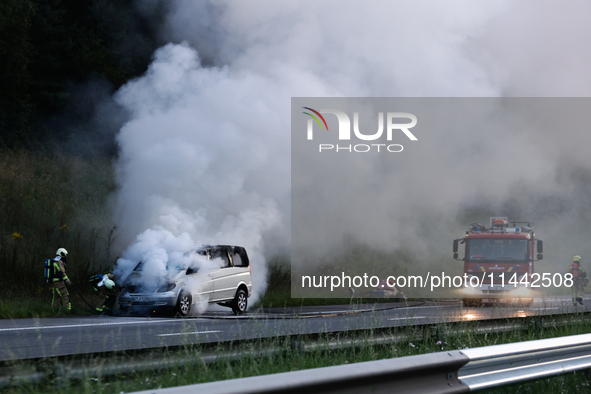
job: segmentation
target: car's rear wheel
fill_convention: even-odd
[[[179,314],[183,316],[187,316],[190,312],[192,304],[192,296],[188,293],[184,291],[183,290],[179,296],[176,307]]]
[[[236,294],[234,299],[231,304],[232,309],[234,313],[234,314],[238,315],[242,314],[246,311],[247,307],[247,300],[248,298],[246,293],[243,289],[239,289]]]

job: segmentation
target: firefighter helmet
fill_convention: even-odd
[[[115,286],[115,282],[110,279],[106,278],[103,283],[104,285],[107,289],[111,289]]]
[[[573,262],[579,262],[581,261],[581,257],[577,255],[573,257]]]
[[[64,248],[60,248],[56,251],[56,255],[59,256],[66,257],[68,254],[67,250]]]

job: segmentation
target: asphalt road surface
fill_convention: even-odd
[[[416,302],[350,306],[344,305],[262,310],[252,311],[236,318],[230,311],[211,312],[195,317],[182,318],[166,317],[96,316],[32,319],[0,320],[0,361],[36,358],[138,349],[144,349],[195,343],[201,343],[326,332],[462,321],[496,319],[569,313],[591,310],[589,306],[573,306],[570,297],[554,297],[545,299],[538,299],[529,307],[507,305],[491,307],[464,307],[457,301],[439,302]],[[591,300],[586,300],[586,304],[591,304]]]

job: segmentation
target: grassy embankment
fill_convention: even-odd
[[[51,292],[43,277],[43,263],[45,259],[54,257],[58,247],[65,247],[69,252],[67,274],[88,300],[94,299],[87,284],[87,278],[98,270],[105,269],[114,263],[110,248],[116,236],[116,230],[110,222],[111,215],[107,208],[108,196],[115,188],[110,158],[101,157],[89,158],[70,157],[55,151],[34,153],[26,150],[15,151],[1,150],[0,158],[0,318],[39,317],[55,315],[66,311],[52,311],[50,307]],[[74,289],[70,289],[74,313],[79,314],[88,313],[87,308]]]
[[[212,348],[205,345],[191,345],[173,349],[166,349],[151,355],[152,359],[158,360],[165,358],[192,359],[191,363],[159,371],[129,373],[112,376],[89,373],[82,379],[70,379],[66,368],[60,368],[56,365],[67,360],[42,361],[46,368],[62,372],[55,375],[43,384],[29,385],[7,389],[8,393],[40,393],[44,392],[69,393],[116,393],[146,390],[252,376],[270,374],[382,359],[524,341],[587,333],[591,331],[591,323],[581,315],[569,315],[566,325],[553,323],[541,327],[531,320],[512,321],[518,329],[514,331],[484,333],[477,331],[478,322],[464,322],[457,325],[441,325],[433,330],[427,330],[422,327],[404,327],[387,332],[381,330],[307,336],[281,337],[216,345]],[[489,393],[528,393],[532,392],[559,393],[580,393],[589,392],[589,375],[584,372],[578,372],[511,387],[502,387]],[[87,364],[93,366],[108,365],[115,359],[85,356],[83,360],[71,362],[77,367]],[[371,339],[384,333],[404,336],[395,343],[375,345]],[[354,338],[358,346],[349,346],[336,350],[330,350],[329,342]],[[129,352],[121,356],[128,363],[138,361],[147,354],[134,354]],[[257,351],[263,352],[270,347],[278,347],[284,350],[270,355],[256,355]],[[211,353],[219,355],[217,361],[205,363],[201,357]],[[315,342],[320,346],[305,352],[299,344],[311,344]],[[234,356],[242,352],[247,354],[237,359],[224,356],[230,349]]]

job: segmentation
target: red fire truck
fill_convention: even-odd
[[[493,303],[501,299],[520,299],[526,303],[532,303],[534,296],[531,284],[534,271],[534,262],[543,259],[543,242],[535,238],[534,230],[531,222],[509,222],[507,217],[491,217],[489,227],[476,223],[471,224],[464,237],[453,241],[453,259],[464,261],[464,285],[462,298],[468,302]],[[464,244],[464,258],[458,258],[458,250],[460,244]]]

